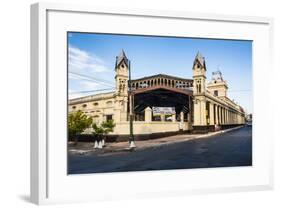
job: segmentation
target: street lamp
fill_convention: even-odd
[[[133,127],[133,105],[132,92],[131,75],[131,63],[129,59],[128,63],[129,61],[129,125],[130,129],[129,144],[129,148],[133,149],[134,148],[136,147],[134,140]]]

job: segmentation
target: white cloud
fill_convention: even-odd
[[[70,45],[68,50],[69,62],[69,97],[70,99],[74,98],[98,93],[99,91],[114,85],[113,80],[107,79],[113,77],[113,70],[109,70],[105,62],[95,54],[89,52]],[[85,91],[94,91],[87,93],[81,93]],[[99,80],[105,80],[103,81],[97,81]]]
[[[70,45],[68,50],[69,60],[69,70],[73,72],[88,74],[92,74],[97,73],[110,71],[106,66],[105,62],[100,58],[94,54],[80,49],[71,45]]]

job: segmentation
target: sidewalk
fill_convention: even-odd
[[[161,146],[173,144],[183,142],[200,138],[209,137],[215,135],[220,134],[231,131],[237,129],[244,127],[242,126],[238,126],[240,127],[230,128],[232,129],[223,130],[215,132],[211,132],[206,134],[184,134],[171,136],[157,139],[139,141],[135,141],[136,147],[134,150],[135,151],[150,148],[156,148]],[[102,153],[110,153],[119,152],[134,151],[131,149],[129,149],[129,143],[127,142],[118,142],[114,143],[106,143],[106,146],[102,149],[94,149],[94,144],[92,143],[80,143],[76,146],[69,147],[69,151],[72,153],[84,154],[93,152]]]

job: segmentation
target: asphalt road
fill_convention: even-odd
[[[111,172],[137,171],[152,170],[184,169],[189,168],[200,168],[223,167],[246,166],[252,166],[252,127],[248,126],[225,133],[204,138],[187,141],[180,143],[166,145],[155,148],[152,148],[130,152],[107,154],[93,154],[85,155],[69,154],[68,163],[68,173],[71,174],[92,173]]]

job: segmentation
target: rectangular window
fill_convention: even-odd
[[[106,115],[106,121],[113,120],[113,116],[111,115]]]
[[[214,93],[215,96],[218,96],[218,90],[215,90]]]

